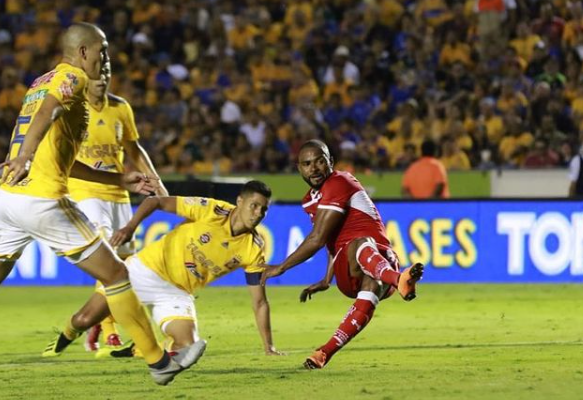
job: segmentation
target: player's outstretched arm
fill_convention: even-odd
[[[329,289],[332,278],[334,274],[333,265],[333,257],[328,253],[328,261],[326,273],[325,277],[320,281],[316,283],[311,285],[303,290],[300,295],[300,302],[306,302],[309,298],[311,301],[311,296],[316,293],[322,291]]]
[[[122,143],[123,147],[127,154],[130,162],[137,170],[146,174],[149,176],[154,176],[160,179],[152,162],[144,148],[136,141],[124,140]],[[156,195],[161,196],[168,196],[169,194],[167,190],[164,186],[161,180],[159,182],[160,188],[156,191]]]
[[[11,174],[10,186],[14,186],[25,178],[29,173],[34,156],[39,145],[49,129],[51,125],[62,113],[63,109],[58,100],[53,96],[48,94],[33,119],[27,132],[17,157],[0,164],[0,183],[4,183]],[[8,171],[2,172],[6,166]]]
[[[119,173],[115,173],[94,169],[78,161],[75,161],[70,172],[71,177],[83,180],[118,186],[135,193],[146,195],[150,195],[159,189],[159,180],[157,177],[149,176],[140,172],[135,171],[123,174]]]
[[[161,210],[173,213],[176,213],[177,203],[176,197],[147,197],[140,205],[131,219],[126,226],[114,232],[110,240],[110,244],[115,247],[124,243],[131,239],[139,224],[156,210]]]
[[[305,261],[310,258],[327,243],[341,224],[344,218],[344,214],[335,210],[329,209],[319,209],[317,213],[313,228],[310,233],[293,253],[287,257],[285,261],[278,265],[266,265],[261,280],[261,284],[265,285],[266,280],[271,277],[279,276],[289,269]]]
[[[266,355],[285,355],[284,353],[277,350],[273,344],[270,316],[270,309],[264,286],[259,285],[259,277],[260,273],[246,273],[246,275],[248,286],[251,296],[252,304],[257,326],[263,342]]]

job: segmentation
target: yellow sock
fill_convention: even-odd
[[[101,323],[102,331],[103,335],[102,336],[102,343],[106,343],[108,339],[111,334],[118,334],[118,332],[115,326],[115,321],[112,315],[108,315]]]
[[[125,330],[129,334],[144,357],[145,361],[149,364],[153,364],[161,360],[164,354],[162,349],[158,345],[148,319],[141,304],[132,289],[130,281],[125,280],[105,287],[106,297],[111,313],[115,319]]]
[[[78,338],[83,332],[73,327],[72,323],[72,319],[70,319],[67,324],[63,331],[64,336],[68,339],[72,341]]]

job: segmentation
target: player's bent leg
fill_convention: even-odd
[[[385,283],[392,285],[396,287],[400,276],[398,259],[394,253],[389,249],[386,253],[386,257],[382,255],[374,239],[369,237],[353,240],[349,246],[349,259],[356,263],[362,271],[365,274],[376,280],[380,280]]]
[[[121,260],[116,256],[108,245],[104,243],[89,256],[78,263],[78,266],[102,282],[105,286],[106,298],[109,308],[115,319],[128,332],[143,355],[146,362],[154,369],[163,369],[169,366],[171,362],[169,355],[161,349],[156,340],[148,319],[141,304],[132,289],[125,266]]]
[[[356,300],[347,313],[335,333],[329,341],[318,349],[304,362],[304,366],[308,369],[321,369],[328,363],[334,354],[343,347],[363,329],[365,328],[372,318],[376,307],[379,301],[378,293],[380,292],[380,285],[375,281],[365,275],[360,291],[357,295]]]

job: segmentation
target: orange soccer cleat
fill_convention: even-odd
[[[409,301],[413,300],[416,296],[415,287],[417,282],[422,278],[424,270],[424,266],[420,263],[416,263],[411,267],[407,269],[402,272],[399,278],[398,286],[398,290],[400,294],[405,301]]]
[[[326,365],[327,359],[327,355],[321,350],[316,350],[311,356],[307,358],[303,365],[307,369],[321,369]]]

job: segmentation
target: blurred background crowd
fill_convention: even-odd
[[[56,65],[59,33],[76,20],[97,23],[108,36],[113,75],[110,91],[127,99],[133,107],[142,142],[160,173],[221,174],[250,171],[273,172],[292,171],[300,143],[309,138],[321,138],[331,146],[339,169],[357,172],[404,169],[420,156],[421,143],[429,138],[437,144],[439,158],[449,170],[564,167],[579,149],[579,132],[583,130],[583,6],[580,1],[504,0],[286,0],[169,0],[162,2],[147,0],[0,0],[0,159],[4,158],[24,92],[33,80]]]

